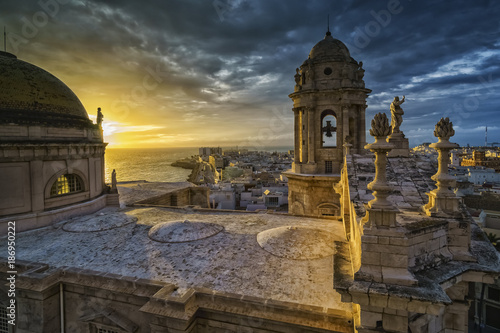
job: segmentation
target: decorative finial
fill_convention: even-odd
[[[458,148],[458,144],[450,142],[449,138],[455,134],[452,122],[447,118],[441,118],[435,127],[434,135],[438,138],[438,142],[428,146],[438,151],[438,172],[430,178],[436,181],[437,188],[427,193],[429,201],[423,208],[428,216],[446,217],[455,216],[460,216],[459,202],[460,200],[450,188],[456,187],[456,181],[455,177],[448,174],[448,164],[450,160],[450,150]]]
[[[375,115],[374,119],[372,119],[371,124],[370,135],[376,137],[383,137],[387,136],[392,133],[391,132],[391,128],[389,125],[388,119],[385,113],[379,113]]]
[[[450,121],[448,117],[444,118],[441,118],[435,127],[434,136],[439,138],[448,139],[453,136],[454,136],[455,132],[453,128],[453,124]]]
[[[375,153],[375,179],[366,187],[373,191],[374,199],[368,203],[368,217],[367,221],[370,222],[370,226],[383,226],[396,227],[396,216],[397,210],[391,201],[387,199],[392,189],[387,180],[387,153],[394,148],[393,144],[386,142],[386,138],[392,131],[385,113],[377,113],[371,123],[370,135],[375,136],[375,142],[364,147]]]

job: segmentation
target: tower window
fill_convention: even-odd
[[[324,74],[327,75],[331,75],[332,73],[332,69],[328,67],[324,69]]]
[[[335,114],[332,110],[324,110],[321,116],[322,140],[322,147],[337,147],[337,122]]]
[[[50,196],[56,196],[69,194],[83,191],[82,181],[80,177],[74,174],[66,174],[60,176],[54,183],[51,188]]]
[[[325,161],[325,173],[327,174],[331,174],[333,171],[333,165],[332,161]]]

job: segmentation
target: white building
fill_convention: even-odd
[[[496,173],[494,169],[492,169],[481,167],[470,167],[469,170],[468,177],[468,181],[476,185],[481,185],[485,183],[495,183],[500,182],[500,173]]]
[[[236,206],[236,197],[235,193],[233,189],[229,187],[229,188],[212,189],[209,196],[210,203],[211,203],[214,209],[218,209],[235,210]]]
[[[451,155],[450,160],[450,164],[453,166],[460,166],[460,157],[458,153],[456,152],[452,152]]]
[[[286,204],[288,204],[288,193],[281,192],[277,191],[272,192],[268,190],[266,190],[263,195],[263,197],[266,207],[271,209],[280,207]]]

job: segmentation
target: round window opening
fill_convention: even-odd
[[[328,67],[324,69],[324,73],[325,75],[329,75],[332,74],[332,69]]]

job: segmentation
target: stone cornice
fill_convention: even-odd
[[[105,149],[108,143],[75,143],[65,144],[61,143],[43,144],[12,144],[0,143],[0,162],[26,162],[36,160],[49,160],[72,159],[95,157],[100,157],[104,155]]]
[[[312,95],[310,94],[319,95],[338,95],[347,92],[353,92],[358,93],[360,92],[368,94],[372,92],[372,90],[371,89],[363,88],[341,88],[339,89],[331,89],[325,90],[313,89],[303,90],[289,94],[288,97],[293,98],[291,99],[304,95]]]

